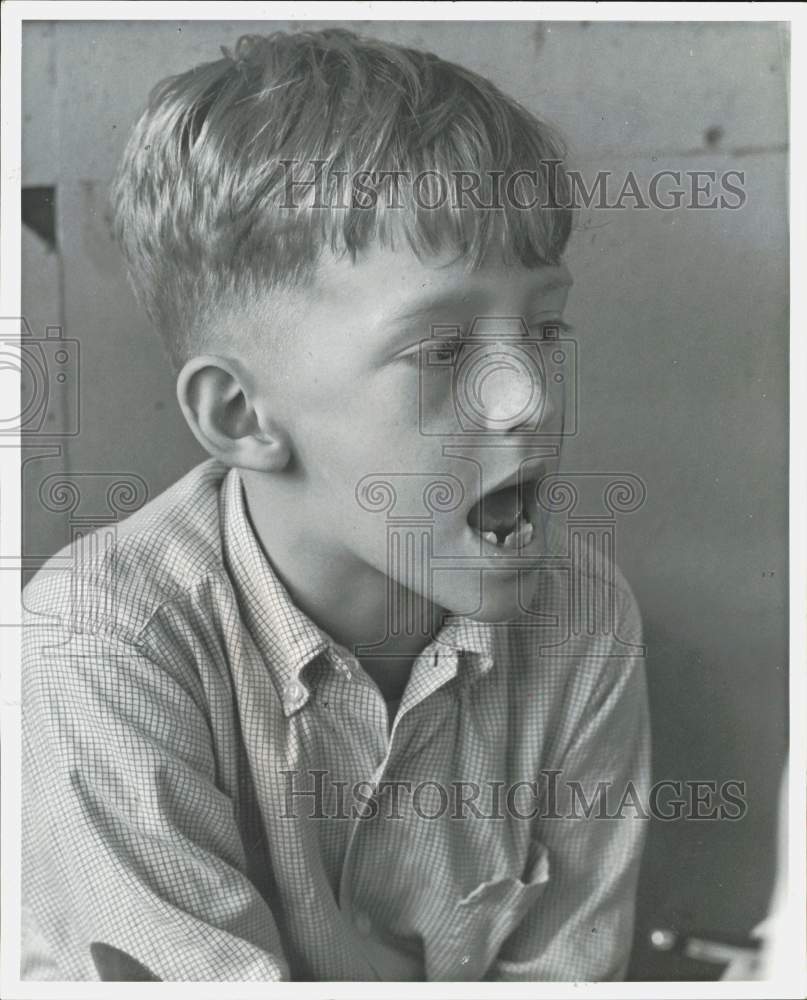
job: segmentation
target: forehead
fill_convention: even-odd
[[[360,309],[364,320],[403,321],[427,313],[440,314],[440,320],[449,319],[452,310],[479,313],[499,309],[517,313],[540,300],[549,300],[562,306],[573,279],[566,265],[532,268],[505,263],[500,257],[491,256],[478,268],[469,270],[465,262],[450,253],[423,258],[418,256],[408,247],[394,249],[375,247],[357,256],[356,261],[329,256],[321,262],[309,294],[332,310],[347,309],[354,314]]]

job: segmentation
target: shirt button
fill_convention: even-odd
[[[364,912],[357,912],[354,918],[356,928],[359,934],[366,937],[370,934],[371,926],[371,921],[369,915]]]
[[[292,703],[297,704],[301,702],[305,697],[305,690],[301,684],[295,681],[291,681],[286,688],[286,694],[288,698]]]

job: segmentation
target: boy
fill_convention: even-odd
[[[643,825],[634,813],[581,812],[573,790],[646,788],[649,728],[641,662],[639,612],[616,568],[590,568],[590,581],[606,579],[614,627],[601,636],[570,628],[570,577],[555,561],[541,485],[552,482],[568,412],[547,358],[563,373],[558,336],[571,277],[561,258],[572,224],[560,145],[548,128],[482,78],[426,54],[330,31],[242,38],[233,54],[161,83],[130,139],[114,192],[118,233],[138,296],[169,347],[183,415],[211,458],[119,527],[114,545],[90,557],[75,549],[72,573],[42,572],[26,592],[24,909],[23,976],[34,979],[269,980],[570,980],[620,978],[626,970]]]

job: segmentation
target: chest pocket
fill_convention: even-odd
[[[533,839],[530,846],[527,864],[523,877],[507,876],[480,883],[470,894],[458,901],[443,928],[425,944],[426,979],[430,981],[479,981],[495,959],[507,937],[515,930],[530,908],[545,891],[550,875],[549,857],[545,845]]]

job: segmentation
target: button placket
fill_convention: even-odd
[[[455,681],[458,673],[458,659],[455,649],[433,652],[428,659],[431,676],[421,668],[420,683],[404,695],[391,733],[384,727],[386,751],[383,759],[379,759],[369,782],[373,786],[372,795],[379,807],[375,819],[357,819],[353,821],[345,851],[339,889],[339,904],[348,925],[359,940],[366,941],[367,955],[373,955],[384,939],[384,928],[377,928],[372,916],[372,901],[361,890],[356,874],[384,854],[384,832],[378,821],[385,815],[385,793],[390,793],[383,785],[383,777],[397,774],[399,761],[418,751],[421,745],[432,738],[456,703],[457,694]],[[473,954],[462,953],[454,959],[458,979],[467,978],[466,970],[474,965]],[[407,699],[411,705],[405,715],[401,713]],[[360,676],[359,683],[364,685],[364,678]],[[367,831],[359,830],[366,823]]]
[[[372,922],[370,916],[361,906],[361,901],[354,909],[354,896],[353,891],[355,883],[354,874],[357,868],[357,863],[359,831],[366,825],[374,825],[381,813],[381,805],[379,793],[379,782],[388,762],[384,759],[368,781],[372,788],[371,796],[378,804],[378,811],[374,818],[362,818],[358,816],[353,818],[345,850],[339,886],[339,906],[353,925],[358,934],[363,937],[371,936]]]

